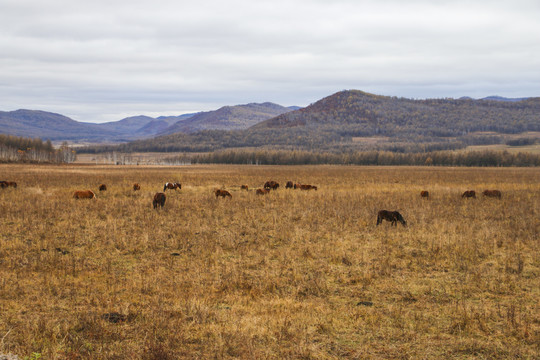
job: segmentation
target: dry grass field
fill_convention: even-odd
[[[540,359],[540,169],[503,169],[309,166],[301,167],[209,166],[162,167],[0,165],[0,180],[17,181],[18,188],[0,189],[0,353],[45,359],[178,359],[183,358],[298,359],[436,359]],[[377,210],[400,210],[409,226],[375,225]],[[168,192],[164,209],[152,209],[152,197],[169,181],[181,181],[182,190]],[[261,197],[253,191],[267,180],[277,180],[281,188]],[[285,190],[287,180],[319,186],[317,191]],[[72,200],[74,190],[94,190],[97,200]],[[483,189],[501,189],[502,200],[480,196]],[[213,190],[221,187],[231,192],[232,199],[214,197]],[[476,189],[479,199],[461,199],[462,191]],[[429,190],[432,199],[420,199],[420,190]],[[102,182],[109,187],[104,193],[96,191]],[[132,183],[141,183],[141,191],[133,192]],[[239,190],[246,183],[251,190]]]

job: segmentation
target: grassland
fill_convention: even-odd
[[[24,357],[38,352],[45,359],[69,359],[286,358],[325,359],[355,358],[540,359],[540,168],[508,169],[307,166],[303,167],[210,166],[169,167],[0,165],[0,180],[17,181],[18,189],[0,189],[0,353],[12,353]],[[181,181],[182,191],[168,192],[164,210],[152,210],[152,196],[168,181]],[[375,225],[378,209],[400,210],[409,226]],[[468,189],[500,189],[503,199],[462,200],[459,194]],[[253,190],[240,192],[241,183],[255,188],[272,179],[281,183],[280,189],[265,196],[256,196]],[[96,189],[101,182],[109,187],[94,200],[71,199],[74,190]],[[285,190],[285,180],[318,185],[319,191]],[[216,199],[212,189],[223,187],[232,193],[232,199]],[[102,315],[115,312],[126,317],[114,323]],[[420,190],[429,190],[431,200],[420,199]],[[132,192],[133,182],[141,183],[141,192]]]

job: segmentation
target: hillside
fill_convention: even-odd
[[[228,148],[263,147],[269,148],[338,151],[379,149],[399,152],[412,151],[430,151],[461,148],[470,145],[501,143],[514,134],[540,131],[540,98],[530,98],[520,101],[511,101],[460,99],[437,99],[419,100],[375,95],[356,90],[342,91],[322,99],[307,107],[282,114],[257,124],[246,130],[228,131],[207,130],[190,134],[178,133],[122,145],[116,149],[122,151],[210,151]],[[110,148],[88,149],[94,151],[112,150]]]
[[[292,109],[271,103],[267,102],[262,104],[252,103],[244,105],[226,106],[214,111],[204,112],[198,113],[183,121],[178,122],[172,126],[164,130],[161,134],[171,134],[179,132],[188,133],[192,133],[203,130],[237,130],[246,129],[260,122],[290,111]]]
[[[0,133],[10,135],[29,137],[39,137],[43,139],[58,140],[95,140],[117,136],[120,134],[116,131],[100,128],[99,125],[79,122],[59,114],[42,111],[30,110],[17,110],[9,112],[0,112]]]

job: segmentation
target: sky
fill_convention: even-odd
[[[116,121],[129,116],[144,115],[155,117],[213,110],[223,106],[267,101],[286,106],[304,106],[344,89],[356,89],[376,94],[412,98],[458,98],[464,96],[479,98],[492,95],[511,97],[540,97],[540,0],[489,1],[415,0],[226,0],[150,0],[0,0],[0,111],[27,109],[50,111],[68,116],[77,121],[92,122]]]

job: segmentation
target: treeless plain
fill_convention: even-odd
[[[365,358],[536,359],[540,358],[540,168],[472,168],[312,166],[184,166],[0,165],[0,180],[16,181],[19,187],[0,189],[0,353],[13,353],[22,357],[40,353],[44,359],[300,358],[311,359]],[[377,210],[399,210],[409,226],[375,225]],[[162,191],[164,182],[182,182],[182,190],[168,191],[164,209],[152,209],[153,194]],[[268,180],[278,180],[281,188],[261,197],[254,194]],[[286,180],[318,186],[317,192],[285,189]],[[94,190],[97,200],[73,200],[74,190]],[[483,189],[499,189],[503,199],[482,198]],[[220,188],[230,191],[232,199],[215,197],[214,190]],[[461,199],[464,190],[476,190],[478,199]],[[420,198],[422,189],[430,192],[430,200]],[[141,185],[141,191],[132,191],[135,181]],[[101,183],[108,185],[105,192],[97,191]],[[249,186],[249,191],[239,189],[243,183]]]

